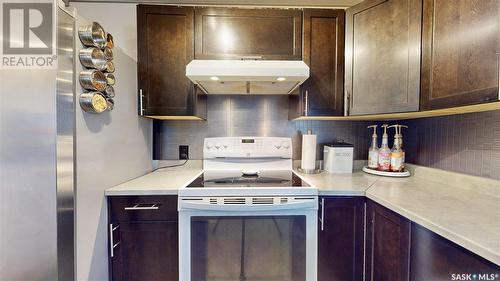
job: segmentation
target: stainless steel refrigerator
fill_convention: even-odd
[[[96,19],[81,19],[74,10],[54,1],[56,18],[57,69],[0,69],[0,280],[101,280],[107,277],[107,246],[106,223],[107,213],[104,189],[141,175],[151,170],[151,121],[138,117],[136,111],[136,62],[120,50],[119,37],[114,51],[117,83],[116,87],[115,110],[97,116],[82,111],[78,103],[78,97],[82,90],[77,81],[78,73],[82,68],[77,58],[78,50],[82,48],[76,32],[77,26]]]

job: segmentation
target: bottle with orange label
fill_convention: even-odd
[[[378,151],[378,169],[382,171],[390,171],[391,157],[390,155],[391,151],[388,145],[388,137],[387,132],[388,124],[384,124],[380,127],[384,128],[384,132],[382,137],[382,141],[380,149]]]
[[[390,154],[391,160],[391,165],[390,170],[394,172],[400,172],[404,171],[405,165],[405,153],[402,146],[403,145],[402,134],[401,132],[403,127],[408,128],[407,126],[401,125],[396,124],[396,125],[389,126],[390,129],[391,127],[395,128],[394,143],[393,149],[392,149]]]

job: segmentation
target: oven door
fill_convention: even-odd
[[[241,197],[179,198],[179,258],[179,280],[186,281],[264,280],[269,281],[312,281],[317,279],[317,196],[296,198],[291,197],[275,198]]]

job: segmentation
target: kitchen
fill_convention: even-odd
[[[2,66],[0,70],[0,180],[2,192],[0,207],[0,280],[413,280],[500,280],[500,5],[499,1],[366,0],[178,1],[102,0],[35,3],[2,0]],[[35,56],[45,62],[56,58],[58,64],[28,65],[5,63]],[[53,47],[46,54],[39,50],[43,44]],[[46,23],[52,34],[36,29]]]

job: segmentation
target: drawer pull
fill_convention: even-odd
[[[159,208],[160,207],[156,204],[135,204],[134,206],[126,207],[124,207],[124,210],[158,210]]]

